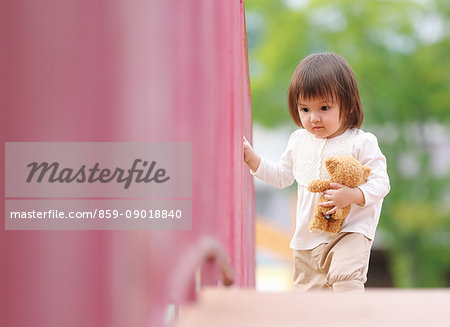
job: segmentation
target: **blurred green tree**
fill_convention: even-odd
[[[337,52],[347,59],[355,71],[365,112],[364,129],[375,133],[387,158],[392,190],[385,201],[379,228],[383,230],[388,248],[395,285],[401,287],[435,287],[450,286],[450,161],[443,151],[448,150],[450,142],[447,125],[450,120],[450,9],[450,2],[446,0],[385,1],[277,0],[246,0],[246,13],[248,37],[253,115],[255,121],[267,127],[292,123],[287,108],[287,90],[292,73],[299,61],[310,53],[328,51]]]

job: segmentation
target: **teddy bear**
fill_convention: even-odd
[[[370,167],[363,165],[353,157],[344,155],[342,156],[332,156],[327,158],[324,163],[329,175],[330,180],[318,179],[311,181],[308,185],[309,192],[318,192],[322,193],[330,188],[330,183],[338,183],[353,188],[365,183],[371,171]],[[314,215],[312,220],[309,224],[308,229],[312,232],[320,232],[324,231],[330,235],[335,235],[341,231],[343,222],[350,212],[351,205],[337,210],[335,214],[327,215],[326,213],[330,208],[318,206],[321,202],[327,202],[323,194],[320,197],[314,210]]]

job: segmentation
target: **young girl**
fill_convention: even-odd
[[[379,147],[375,136],[359,129],[363,121],[363,113],[356,81],[352,70],[346,60],[334,53],[320,53],[311,55],[302,60],[293,73],[288,92],[288,101],[290,113],[295,123],[301,127],[292,133],[285,151],[277,163],[271,162],[259,156],[244,138],[244,160],[253,175],[270,184],[280,188],[289,187],[296,179],[298,186],[298,196],[296,220],[296,229],[290,245],[294,253],[294,282],[296,287],[302,290],[331,289],[336,292],[343,291],[364,291],[371,247],[380,215],[383,199],[390,190],[389,180],[386,168],[386,160]],[[325,233],[313,233],[308,230],[308,224],[313,216],[314,207],[321,194],[307,191],[308,182],[318,178],[328,179],[328,174],[324,166],[324,161],[327,157],[337,155],[351,155],[363,164],[371,167],[371,173],[365,184],[352,188],[331,182],[330,189],[323,193],[328,202],[321,204],[329,209],[327,214],[333,214],[339,209],[351,204],[351,210],[343,225],[342,231],[333,237]]]

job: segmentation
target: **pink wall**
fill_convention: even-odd
[[[246,51],[244,11],[242,1],[111,0],[105,1],[69,0],[21,1],[2,2],[0,24],[2,36],[1,85],[1,190],[2,198],[0,212],[5,212],[4,142],[77,141],[165,142],[172,141],[192,142],[193,183],[192,187],[193,229],[187,231],[4,231],[4,218],[0,230],[1,326],[66,326],[159,326],[162,321],[162,313],[176,285],[188,290],[178,295],[177,301],[193,299],[193,270],[209,248],[206,238],[219,244],[217,262],[231,260],[236,287],[253,287],[255,267],[253,193],[251,178],[242,164],[242,136],[251,137],[251,113]],[[205,268],[202,281],[206,284],[214,283],[214,268]]]

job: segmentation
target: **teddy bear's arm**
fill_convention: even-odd
[[[330,180],[318,179],[311,181],[308,186],[308,190],[311,192],[323,192],[329,189],[330,189]]]

